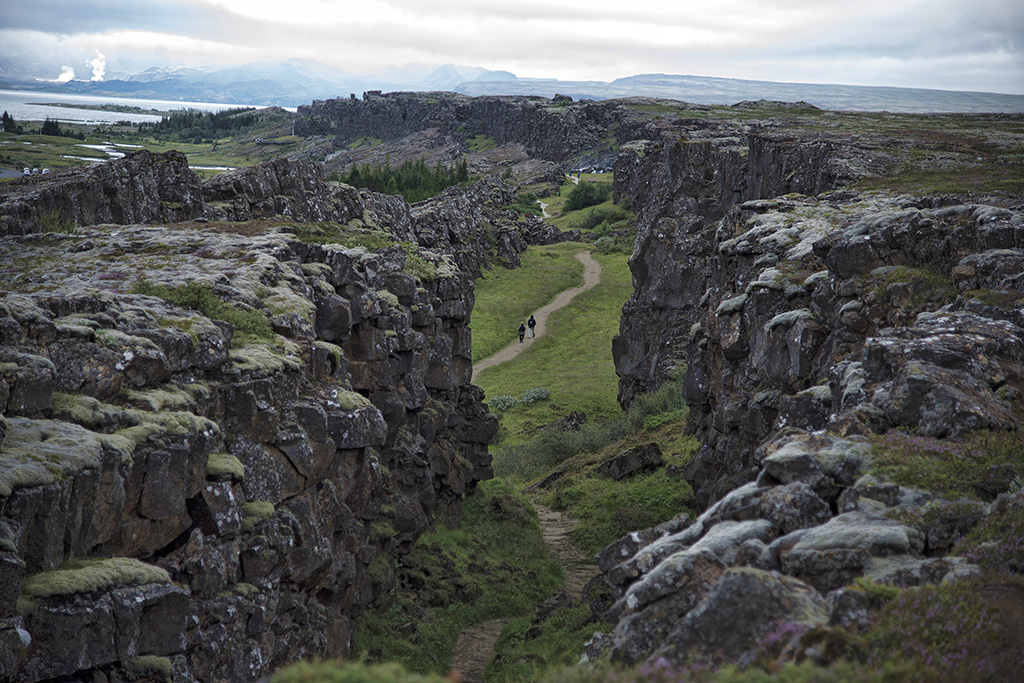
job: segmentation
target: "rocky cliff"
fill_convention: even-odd
[[[419,131],[432,130],[462,139],[484,136],[491,138],[498,144],[522,143],[530,156],[551,161],[564,161],[585,151],[598,148],[615,122],[617,108],[596,103],[575,104],[568,98],[551,100],[538,97],[470,97],[447,92],[432,93],[365,93],[363,99],[354,98],[326,100],[299,107],[296,133],[302,135],[335,135],[341,142],[362,138],[374,138],[388,141],[403,138]]]
[[[616,162],[616,193],[632,199],[641,219],[630,265],[635,287],[614,346],[622,403],[662,383],[677,366],[685,369],[684,393],[701,449],[684,471],[702,513],[630,535],[603,551],[598,562],[617,600],[607,615],[615,630],[592,641],[588,654],[633,663],[664,657],[676,666],[748,663],[765,656],[831,662],[824,642],[865,629],[872,596],[850,583],[859,576],[896,587],[951,583],[979,575],[978,556],[956,547],[971,528],[1022,515],[1020,436],[1024,382],[1024,217],[1019,197],[997,194],[986,201],[946,195],[920,198],[836,189],[892,153],[863,136],[781,136],[758,131],[739,139],[655,140],[627,145]],[[1020,572],[1012,558],[997,571]],[[997,536],[988,550],[1015,541]]]
[[[282,161],[198,183],[179,154],[144,155],[16,186],[7,194],[0,262],[4,274],[0,316],[0,680],[223,680],[253,680],[296,658],[347,655],[354,617],[378,594],[392,587],[394,562],[438,517],[457,518],[463,494],[491,472],[487,446],[497,429],[471,376],[469,317],[473,306],[472,274],[494,255],[512,261],[529,240],[555,239],[548,229],[501,208],[514,193],[498,181],[460,189],[418,206],[324,181],[314,165]],[[40,211],[52,205],[75,211],[70,232],[38,232]]]

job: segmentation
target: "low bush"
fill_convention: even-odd
[[[531,405],[539,401],[545,400],[549,398],[551,394],[550,390],[542,387],[535,387],[525,391],[518,401],[524,405]]]
[[[612,182],[581,182],[570,191],[562,213],[579,210],[602,203],[612,197]]]
[[[515,406],[518,402],[516,398],[510,395],[500,395],[489,399],[488,404],[490,408],[494,410],[505,411],[510,409]]]
[[[1000,493],[1008,491],[1015,476],[1024,475],[1024,450],[1020,446],[1020,435],[1016,432],[978,431],[955,438],[941,439],[914,435],[894,430],[872,438],[873,471],[889,478],[897,484],[925,489],[948,498],[964,497],[974,499],[991,500]]]
[[[372,662],[397,661],[410,670],[420,673],[447,674],[456,639],[462,629],[489,619],[527,614],[564,581],[562,571],[545,546],[536,516],[500,479],[481,483],[463,503],[463,513],[458,529],[439,525],[436,530],[422,536],[394,570],[398,577],[398,588],[379,597],[377,602],[359,618],[353,640],[353,652]]]

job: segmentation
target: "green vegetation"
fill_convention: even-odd
[[[60,210],[51,210],[41,215],[39,222],[39,227],[42,233],[55,233],[72,235],[76,235],[80,232],[73,218],[68,218]]]
[[[274,334],[271,326],[265,315],[259,311],[226,303],[215,294],[208,283],[192,282],[172,287],[141,278],[132,286],[131,293],[158,297],[185,308],[195,310],[209,318],[230,323],[235,329],[236,335],[266,339],[272,338]],[[242,339],[233,339],[233,343],[241,343]]]
[[[1014,476],[1024,476],[1024,453],[1020,446],[1020,434],[1013,432],[977,431],[960,437],[942,439],[912,435],[899,431],[891,431],[886,434],[872,437],[873,471],[903,486],[910,486],[934,492],[951,499],[962,497],[971,499],[990,500],[1007,489]]]
[[[448,169],[442,166],[439,161],[432,169],[421,157],[417,162],[405,161],[397,169],[392,169],[390,164],[378,165],[353,166],[347,174],[331,173],[331,179],[346,183],[355,187],[366,188],[376,192],[392,195],[401,195],[407,202],[412,203],[424,200],[434,196],[449,187],[468,182],[469,178],[466,161],[462,161]]]
[[[570,191],[567,200],[563,209],[563,213],[579,210],[605,202],[611,198],[612,192],[612,182],[581,182]]]
[[[84,132],[61,128],[59,121],[47,117],[41,126],[40,131],[40,135],[49,136],[75,138],[84,141],[86,137]]]
[[[541,215],[541,209],[537,196],[531,192],[522,192],[518,194],[515,202],[504,208],[511,208],[521,215]]]
[[[416,590],[400,589],[380,597],[375,605],[359,619],[352,649],[372,662],[396,661],[418,673],[447,673],[456,638],[462,629],[488,619],[527,614],[539,600],[549,595],[562,580],[560,567],[549,557],[534,512],[499,479],[483,483],[465,500],[460,528],[441,527],[419,539],[400,565],[394,568],[404,584],[419,586]],[[392,571],[381,566],[380,572]]]
[[[548,318],[546,335],[540,338],[513,363],[505,363],[482,371],[476,381],[489,396],[509,395],[519,396],[532,387],[542,386],[551,391],[550,400],[528,406],[518,405],[503,414],[500,438],[505,445],[529,438],[536,427],[549,423],[573,410],[585,412],[591,421],[614,419],[622,413],[616,399],[618,382],[611,355],[611,338],[618,333],[620,310],[632,290],[626,254],[593,255],[602,267],[601,280],[596,287],[577,296],[570,307],[557,311]],[[535,294],[541,283],[532,281],[528,270],[532,248],[524,254],[524,270],[510,271],[499,292],[484,289],[492,285],[480,280],[473,318],[475,359],[488,355],[513,340],[515,327],[544,301],[526,304],[526,295]],[[488,315],[496,322],[484,325],[484,329],[506,329],[505,336],[487,347],[478,346],[477,328]],[[563,258],[579,249],[578,245],[557,245],[556,249],[564,249]],[[545,299],[567,287],[556,287]]]
[[[482,152],[497,148],[497,141],[491,137],[483,135],[478,135],[467,139],[466,142],[470,149],[475,152]]]
[[[549,302],[562,291],[582,284],[583,265],[573,257],[586,247],[579,243],[564,243],[541,247],[532,247],[521,255],[521,267],[517,269],[494,267],[486,271],[476,282],[476,300],[471,322],[473,337],[473,361],[476,362],[492,355],[516,339],[516,330],[520,322],[526,320],[530,314]],[[530,387],[524,387],[518,393]]]
[[[124,585],[138,586],[154,583],[170,583],[169,575],[164,569],[143,563],[133,558],[111,558],[107,559],[69,560],[56,570],[33,575],[25,579],[21,586],[21,595],[29,600],[78,593],[87,593],[110,589],[115,586]]]
[[[208,479],[219,481],[227,481],[229,480],[239,482],[244,480],[244,466],[238,458],[228,453],[212,453],[208,459],[206,473]]]
[[[401,665],[396,663],[378,664],[367,664],[360,662],[345,662],[332,660],[320,662],[300,662],[281,670],[273,675],[270,683],[447,683],[452,679],[433,674],[423,675],[411,673]]]
[[[192,108],[174,112],[162,117],[159,123],[140,123],[138,127],[140,133],[153,135],[166,140],[190,142],[196,144],[206,141],[211,142],[218,138],[241,135],[255,127],[261,121],[254,108],[234,108],[216,112],[205,112]]]
[[[577,604],[567,608],[554,610],[541,620],[531,616],[521,617],[510,622],[503,630],[496,647],[498,653],[488,665],[485,674],[486,681],[534,681],[546,671],[576,664],[587,641],[598,631],[610,631],[613,625],[596,621],[588,604]]]

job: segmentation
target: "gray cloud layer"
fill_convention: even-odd
[[[536,77],[606,80],[641,72],[683,73],[767,80],[844,83],[1024,93],[1024,4],[1017,0],[689,0],[670,4],[640,0],[629,3],[594,0],[579,6],[537,1],[451,0],[442,3],[419,0],[281,0],[85,1],[34,0],[0,5],[0,43],[6,56],[36,54],[40,61],[89,60],[100,50],[112,71],[148,64],[189,64],[311,58],[352,72],[410,62],[471,64]],[[60,73],[60,64],[53,64],[51,79]]]

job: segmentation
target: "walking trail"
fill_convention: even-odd
[[[537,510],[544,540],[565,572],[565,591],[575,602],[581,599],[583,587],[597,574],[594,562],[573,544],[569,535],[576,524],[576,520],[563,513],[549,509],[534,500],[533,504]],[[493,655],[497,640],[502,630],[511,619],[504,618],[491,620],[465,630],[461,633],[455,646],[452,662],[452,671],[457,673],[459,683],[483,683],[485,667]]]
[[[562,567],[566,578],[565,590],[573,600],[579,600],[584,586],[595,573],[593,561],[585,555],[572,542],[569,535],[577,521],[563,513],[549,509],[534,500],[542,530],[543,538]],[[459,683],[483,683],[485,667],[493,655],[498,636],[510,619],[502,618],[487,621],[463,631],[456,642],[451,665]],[[536,336],[521,342],[515,341],[494,355],[479,362],[473,368],[473,380],[484,369],[512,359],[546,333],[546,322],[551,313],[568,305],[575,296],[596,286],[600,281],[601,267],[588,252],[580,252],[575,256],[585,266],[584,285],[561,292],[552,302],[535,312]]]
[[[568,305],[577,295],[594,287],[600,282],[601,265],[594,260],[589,252],[580,252],[575,257],[585,266],[584,277],[584,282],[582,286],[562,291],[549,303],[534,313],[537,324],[535,329],[536,337],[529,337],[529,331],[527,337],[521,344],[517,339],[492,356],[481,360],[473,366],[472,381],[476,381],[480,373],[485,369],[513,359],[526,349],[531,347],[535,341],[546,333],[546,322],[550,314]]]

